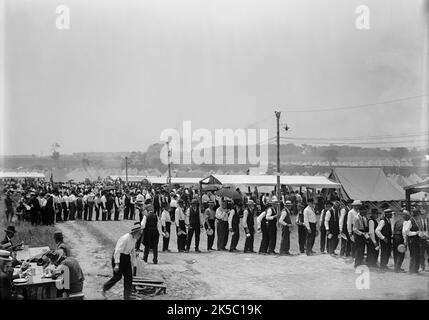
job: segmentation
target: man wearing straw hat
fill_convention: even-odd
[[[307,230],[306,243],[306,252],[307,256],[313,255],[314,253],[313,248],[317,231],[317,220],[316,215],[314,211],[314,200],[309,198],[307,207],[305,208],[303,213],[304,217],[304,224]]]
[[[0,250],[0,300],[8,300],[13,299],[12,294],[12,285],[13,275],[12,260],[13,260],[10,256],[10,252],[4,250]]]
[[[277,236],[277,213],[274,207],[278,205],[278,200],[276,196],[272,196],[271,203],[272,204],[267,210],[266,217],[265,217],[267,221],[268,241],[268,248],[267,253],[270,254],[278,254],[275,251]]]
[[[204,210],[206,211],[204,213],[205,219],[205,223],[204,225],[206,230],[207,236],[207,250],[209,251],[214,250],[213,247],[214,240],[215,236],[215,225],[216,213],[214,209],[215,203],[214,201],[210,200],[208,202],[208,208]]]
[[[111,288],[119,281],[124,277],[124,299],[126,300],[130,299],[132,286],[132,263],[135,258],[135,248],[137,239],[141,236],[141,226],[138,222],[131,227],[130,232],[120,237],[116,244],[114,252],[112,257],[113,277],[110,279],[103,285],[102,294],[105,298],[105,292]]]
[[[350,237],[351,247],[351,255],[354,259],[355,255],[355,235],[353,231],[354,230],[353,225],[354,227],[354,223],[358,217],[360,208],[362,206],[362,202],[359,200],[354,200],[352,203],[352,209],[348,212],[347,217],[347,230]]]
[[[291,255],[289,251],[290,249],[290,228],[293,226],[291,220],[290,216],[291,214],[292,203],[290,200],[286,200],[284,209],[283,207],[282,209],[281,216],[280,215],[279,223],[282,227],[282,237],[280,247],[280,255]],[[281,206],[283,206],[283,203],[281,203]]]
[[[246,234],[246,238],[244,248],[244,253],[255,253],[254,248],[254,235],[255,231],[254,226],[254,201],[249,199],[245,206],[243,214],[243,226]]]

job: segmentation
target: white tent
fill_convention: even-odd
[[[38,179],[45,179],[45,174],[38,172],[0,172],[0,179],[23,179],[27,178]]]
[[[201,180],[202,184],[236,185],[255,186],[273,186],[277,184],[277,176],[273,175],[218,175],[211,175]],[[328,188],[337,189],[342,186],[338,183],[334,182],[323,176],[280,176],[280,183],[283,185],[299,187],[316,188]]]

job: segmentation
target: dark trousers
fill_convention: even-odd
[[[280,247],[280,254],[289,254],[290,246],[290,232],[289,227],[285,226],[282,226],[282,237]]]
[[[327,250],[329,254],[334,254],[336,249],[337,249],[338,244],[339,240],[338,238],[338,234],[332,234],[332,238],[331,239],[327,239]]]
[[[129,216],[128,216],[130,220],[134,220],[135,218],[135,206],[134,204],[130,204],[129,211],[130,209],[129,214]]]
[[[114,208],[114,220],[117,221],[119,220],[119,208]]]
[[[355,248],[355,262],[354,266],[355,268],[358,266],[363,265],[364,255],[366,243],[366,240],[364,236],[359,236],[355,235],[355,244],[354,242]]]
[[[136,251],[140,251],[141,243],[144,241],[145,233],[146,232],[142,232],[140,236],[137,240],[135,245],[135,249]]]
[[[92,221],[93,212],[94,208],[94,202],[88,202],[87,206],[86,207],[85,215],[84,216],[84,220]],[[96,215],[98,219],[98,214],[96,214]]]
[[[267,253],[269,241],[268,233],[268,229],[266,223],[262,222],[261,225],[262,239],[260,244],[259,253]]]
[[[228,239],[228,222],[226,221],[219,221],[218,219],[217,228],[217,238],[218,236],[217,243],[217,250],[226,250],[226,246]]]
[[[36,212],[38,211],[32,210],[30,212],[30,220],[32,225],[37,225],[38,223],[38,214],[40,213]]]
[[[419,269],[420,263],[420,240],[417,235],[412,237],[409,237],[409,241],[410,259],[410,264],[409,271],[412,273],[417,273]]]
[[[78,207],[77,210],[77,218],[78,220],[82,220],[83,209],[82,207]]]
[[[405,257],[405,253],[401,253],[398,251],[398,247],[400,244],[404,244],[404,240],[402,236],[394,236],[393,239],[393,249],[392,247],[394,263],[395,267],[395,271],[399,271],[401,268]]]
[[[106,282],[103,286],[103,291],[107,291],[114,286],[117,282],[121,280],[122,276],[124,277],[124,299],[126,300],[130,298],[132,286],[132,269],[130,255],[120,254],[119,272],[113,273],[113,277]],[[114,260],[112,256],[112,266],[114,269]]]
[[[238,244],[239,240],[239,226],[237,225],[238,226],[233,226],[233,233],[231,237],[230,250],[231,251],[236,250],[236,248]]]
[[[321,226],[320,229],[320,250],[321,252],[325,252],[327,248],[326,243],[327,238],[326,231],[326,230],[324,226]]]
[[[57,206],[56,217],[56,222],[58,222],[62,221],[62,206],[60,205]]]
[[[185,251],[186,239],[186,234],[182,234],[184,235],[178,235],[177,238],[177,242],[178,250],[179,252],[184,251]],[[176,232],[177,234],[180,230],[177,226],[176,228]]]
[[[307,234],[307,230],[305,226],[303,225],[298,225],[298,237],[299,247],[300,253],[304,253],[305,251],[305,246]]]
[[[425,269],[425,255],[427,252],[429,257],[429,242],[423,239],[420,239],[420,257],[419,259],[421,268],[424,269]]]
[[[70,217],[69,215],[69,220],[75,220],[76,207],[75,203],[71,202],[69,205],[70,210],[69,211]]]
[[[271,221],[267,223],[268,239],[268,249],[267,253],[274,253],[275,251],[277,236],[277,231],[276,222],[273,222]]]
[[[200,226],[193,226],[188,229],[187,239],[186,246],[186,250],[190,250],[192,239],[195,232],[195,250],[199,250],[200,234]]]
[[[210,237],[208,234],[207,239],[207,250],[208,250],[212,249],[214,241],[216,228],[215,227],[215,221],[214,219],[210,219],[209,218],[208,223],[210,227],[213,231],[213,233]],[[205,228],[207,231],[208,227],[207,222],[205,225]]]
[[[350,241],[351,255],[354,259],[355,258],[356,252],[356,247],[355,240],[356,236],[354,235],[353,234],[350,238]]]
[[[311,232],[307,232],[306,243],[306,253],[309,254],[311,253],[314,245],[316,234],[316,223],[309,223]]]
[[[128,220],[130,211],[130,207],[129,206],[125,206],[124,209],[124,220]]]
[[[170,210],[170,218],[173,223],[175,220],[175,211],[177,208],[175,207],[171,207]]]
[[[387,268],[387,266],[391,253],[392,248],[391,243],[391,239],[389,238],[387,238],[388,242],[386,244],[384,241],[380,240],[380,251],[381,249],[380,256],[380,268]]]
[[[340,256],[342,256],[349,257],[351,254],[351,241],[347,233],[346,235],[347,239],[341,238],[341,243]]]
[[[376,246],[374,244],[371,240],[368,240],[367,245],[367,263],[368,267],[376,267],[378,259],[379,251],[374,249]]]
[[[170,230],[171,232],[171,222],[166,222],[165,228],[164,232],[168,232],[169,236],[168,238],[164,237],[163,238],[163,244],[162,249],[163,251],[167,251],[169,246],[169,243],[171,235]]]
[[[244,248],[244,252],[249,252],[247,251],[253,252],[254,250],[254,226],[250,226],[249,231],[249,236],[246,235],[246,238]]]
[[[63,205],[63,209],[62,211],[63,215],[63,219],[64,221],[68,221],[69,215],[69,209],[65,206],[67,205]]]
[[[150,249],[154,250],[153,251],[153,262],[156,263],[158,262],[158,252],[159,234],[158,230],[154,229],[147,229],[146,231],[145,229],[144,242],[145,246],[144,251],[144,255],[143,259],[146,263],[147,262]]]

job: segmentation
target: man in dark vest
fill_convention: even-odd
[[[369,219],[368,220],[368,225],[370,238],[367,241],[367,263],[368,267],[373,267],[373,268],[377,267],[378,258],[379,254],[379,243],[378,238],[375,233],[378,224],[377,220],[379,211],[377,210],[379,209],[373,208],[375,209],[371,209],[371,214]]]
[[[124,220],[128,220],[130,216],[130,212],[131,208],[130,209],[131,200],[129,192],[127,191],[124,196],[123,198],[124,206],[124,214],[123,218]]]
[[[187,233],[186,232],[185,215],[183,211],[184,201],[181,199],[179,199],[177,208],[176,208],[175,212],[175,216],[174,223],[176,224],[177,244],[179,253],[180,252],[185,252],[186,241],[186,237]]]
[[[236,203],[233,209],[231,209],[228,220],[229,230],[232,233],[230,247],[230,252],[234,252],[238,251],[236,247],[237,247],[239,240],[239,224],[240,218],[241,204],[237,203]]]
[[[404,211],[398,213],[398,218],[395,223],[393,228],[392,245],[393,246],[392,251],[393,251],[394,267],[395,272],[406,272],[402,267],[403,262],[405,257],[405,250],[403,251],[398,250],[399,245],[404,245],[404,237],[403,232],[404,222],[410,220],[410,215],[408,211],[404,210]]]
[[[332,202],[329,201],[325,203],[325,208],[322,210],[320,220],[320,253],[325,254],[326,243],[327,237],[326,225],[325,223],[326,215],[329,211],[329,215],[330,214],[332,206]]]
[[[161,213],[161,203],[159,191],[156,191],[155,194],[153,201],[153,207],[155,212],[159,217]]]
[[[108,193],[107,193],[106,197],[107,203],[106,201],[107,217],[107,221],[113,220],[112,219],[112,215],[114,207],[114,198],[111,192],[110,192]]]
[[[150,250],[153,250],[153,263],[156,264],[158,263],[158,246],[160,233],[163,237],[165,235],[162,231],[161,222],[154,210],[151,204],[145,207],[148,214],[143,216],[142,224],[141,224],[144,234],[143,239],[143,243],[145,247],[144,250],[144,255],[143,259],[147,264],[148,257]]]
[[[277,214],[276,209],[279,202],[276,196],[272,196],[271,202],[272,206],[267,209],[266,217],[265,218],[267,222],[268,242],[268,248],[267,253],[270,254],[278,254],[275,251],[277,236]]]
[[[349,257],[351,254],[351,242],[347,227],[348,213],[350,210],[349,206],[350,201],[346,201],[346,205],[341,208],[340,214],[339,225],[339,229],[341,241],[340,257]]]
[[[79,194],[76,201],[77,219],[80,220],[82,220],[83,212],[84,208],[83,207],[83,195],[84,194],[80,193]]]
[[[386,270],[390,269],[387,266],[391,254],[392,248],[392,228],[391,223],[392,213],[393,213],[392,209],[385,209],[383,217],[380,221],[376,229],[376,234],[380,240],[380,270]]]
[[[245,231],[246,237],[244,248],[244,253],[255,253],[254,248],[254,235],[255,231],[254,226],[254,201],[249,199],[246,205],[245,203],[245,207],[243,213],[243,226]]]
[[[203,225],[199,208],[199,204],[197,199],[193,199],[191,202],[191,207],[187,209],[188,225],[188,232],[186,245],[185,252],[189,252],[193,236],[195,233],[195,252],[200,252],[199,248],[200,236],[201,229]]]
[[[334,206],[330,208],[326,211],[325,218],[325,226],[327,237],[327,247],[328,253],[332,256],[337,256],[335,251],[338,245],[339,231],[339,224],[340,206],[339,202],[335,200]]]
[[[215,250],[212,248],[213,246],[215,235],[215,225],[216,213],[214,209],[215,203],[211,199],[208,203],[208,207],[205,211],[204,216],[205,220],[205,224],[204,225],[206,230],[207,236],[207,249],[208,251]]]
[[[290,200],[286,200],[285,206],[282,210],[279,222],[282,228],[282,237],[280,247],[280,255],[291,255],[289,251],[290,249],[290,228],[292,228],[291,215],[291,211],[292,204]],[[281,203],[282,208],[283,207],[283,203]]]
[[[224,199],[222,199],[221,203],[221,207],[219,207],[216,211],[216,217],[217,225],[216,225],[218,241],[217,239],[217,250],[220,251],[227,251],[226,246],[228,239],[228,219],[229,213],[228,204],[228,200]]]

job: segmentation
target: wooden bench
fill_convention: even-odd
[[[166,294],[166,285],[162,284],[148,283],[144,283],[142,282],[135,285],[135,290],[138,291],[146,289],[144,288],[146,287],[153,288],[157,289],[155,291],[155,295],[161,293]]]

